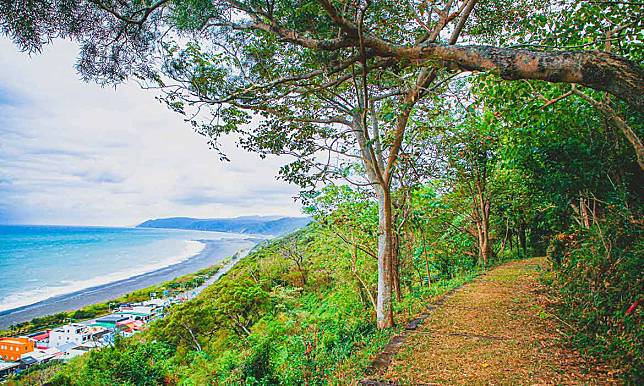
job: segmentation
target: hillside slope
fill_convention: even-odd
[[[312,220],[307,217],[287,217],[265,216],[245,216],[234,218],[223,218],[201,219],[182,217],[155,219],[146,221],[138,225],[139,228],[157,228],[228,232],[251,234],[271,235],[276,236],[286,234],[305,226]]]

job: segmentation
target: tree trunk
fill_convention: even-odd
[[[483,264],[483,253],[484,248],[483,243],[483,238],[482,223],[480,219],[476,219],[478,220],[475,220],[476,230],[477,245],[478,255],[478,264],[481,265]]]
[[[502,255],[504,251],[508,239],[509,231],[509,220],[510,219],[506,218],[506,229],[504,239],[503,239],[499,250],[497,254],[495,255]]]
[[[489,258],[490,253],[489,244],[489,240],[487,236],[487,232],[488,231],[482,230],[481,234],[480,247],[480,253],[481,263],[483,266],[487,266]]]
[[[400,278],[400,263],[399,238],[396,234],[393,240],[392,253],[391,259],[392,261],[392,285],[394,289],[397,301],[402,301],[402,296]]]
[[[481,256],[483,265],[486,266],[488,263],[490,257],[491,247],[490,249],[489,226],[489,208],[485,208],[483,212],[481,223]]]
[[[584,197],[580,197],[580,212],[583,226],[587,229],[590,229],[591,225],[590,217],[589,215],[587,201]]]
[[[394,244],[395,237],[393,215],[393,207],[391,198],[390,181],[381,175],[384,167],[379,150],[374,153],[364,134],[366,130],[362,124],[362,117],[358,115],[354,117],[353,128],[359,147],[368,178],[372,185],[377,197],[379,218],[378,235],[378,283],[376,304],[377,327],[381,329],[393,327],[392,286],[392,279]]]
[[[426,242],[425,235],[421,233],[422,235],[423,248],[423,252],[422,253],[425,261],[425,265],[427,278],[427,284],[428,288],[431,288],[431,273],[430,269],[429,260],[427,256]]]
[[[521,222],[518,237],[519,235],[519,243],[522,250],[524,256],[527,255],[526,231],[525,225],[526,224],[522,223]]]
[[[377,189],[379,212],[378,261],[378,282],[377,305],[377,325],[379,329],[393,327],[392,286],[393,250],[394,229],[393,225],[392,206],[390,192],[386,188],[378,187]]]
[[[306,270],[300,265],[302,264],[298,264],[298,269],[300,276],[301,286],[302,288],[306,286],[308,277]]]
[[[478,244],[479,260],[480,265],[486,266],[490,257],[491,248],[489,234],[489,224],[490,202],[484,196],[484,192],[485,188],[478,184],[477,185],[478,194],[473,199],[473,217],[476,223]]]

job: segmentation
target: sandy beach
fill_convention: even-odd
[[[110,300],[133,291],[154,285],[182,275],[188,274],[213,265],[234,254],[240,250],[250,248],[257,244],[259,240],[250,238],[244,239],[204,240],[197,240],[206,244],[205,248],[198,254],[182,262],[153,271],[103,285],[87,288],[79,291],[54,297],[26,306],[0,312],[0,328],[6,328],[13,324],[29,321],[33,318],[65,311],[71,311],[85,306]]]

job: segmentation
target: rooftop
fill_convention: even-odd
[[[19,366],[19,363],[11,362],[4,362],[0,361],[0,371],[10,369]]]
[[[151,314],[155,307],[147,306],[131,306],[127,307],[123,307],[122,306],[118,313],[137,314]]]
[[[49,332],[42,332],[38,333],[29,335],[30,338],[37,341],[43,340],[49,337]]]
[[[118,315],[109,315],[107,316],[96,319],[97,324],[98,323],[116,323],[127,319],[128,318]]]
[[[18,338],[0,338],[0,343],[10,344],[23,345],[29,344],[25,337],[24,339],[26,340],[21,340]]]
[[[40,336],[44,334],[48,335],[49,332],[47,331],[41,331],[37,332],[27,335],[27,337],[32,338]]]

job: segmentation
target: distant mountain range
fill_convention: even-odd
[[[157,228],[228,232],[251,234],[271,235],[278,236],[288,233],[305,226],[311,222],[311,218],[305,217],[256,216],[241,216],[243,217],[229,218],[197,219],[195,218],[181,217],[148,220],[136,226],[140,228]]]

